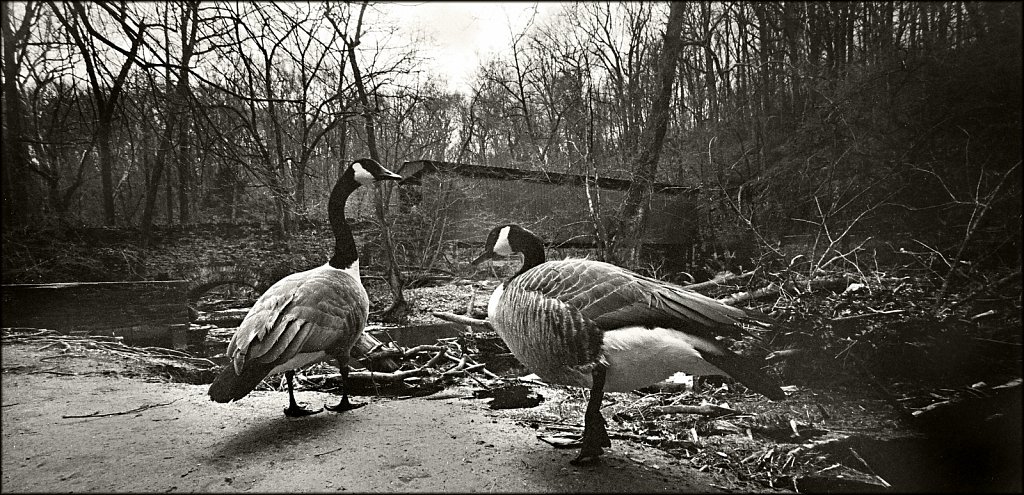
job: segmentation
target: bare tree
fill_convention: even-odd
[[[387,259],[386,273],[393,296],[393,304],[382,313],[383,321],[401,322],[406,320],[411,309],[404,295],[404,281],[396,259],[391,230],[385,214],[385,199],[377,189],[375,208],[378,223],[380,224],[384,253]],[[360,9],[353,34],[349,37],[335,22],[335,30],[343,32],[342,37],[346,45],[364,121],[367,146],[371,158],[379,162],[380,156],[376,142],[376,133],[374,119],[375,112],[367,88],[367,82],[363,77],[357,56],[356,49],[361,42],[364,15],[369,2],[363,2]]]
[[[0,27],[3,43],[3,91],[4,121],[3,192],[4,220],[19,224],[27,220],[28,212],[26,206],[29,199],[26,187],[26,173],[28,169],[28,149],[25,141],[23,120],[26,115],[18,76],[22,63],[23,57],[20,53],[24,50],[40,5],[34,2],[26,2],[20,24],[16,28],[11,13],[12,3],[4,2],[0,7]]]
[[[50,3],[53,14],[58,18],[80,52],[97,112],[96,138],[102,185],[102,201],[105,223],[110,226],[116,223],[114,196],[113,167],[115,160],[112,141],[115,115],[131,70],[136,64],[139,51],[144,44],[145,32],[149,25],[134,18],[126,5],[98,4],[86,6],[78,1],[65,4]],[[97,11],[108,15],[118,29],[118,34],[128,40],[129,47],[125,47],[101,31],[93,22],[98,16]],[[123,57],[118,66],[109,66],[108,56],[112,52]]]
[[[639,141],[639,150],[634,161],[633,179],[619,212],[619,220],[606,251],[607,259],[616,259],[615,249],[620,248],[627,250],[630,261],[634,263],[639,259],[639,251],[644,230],[661,150],[668,127],[670,103],[675,76],[677,63],[682,46],[681,33],[685,5],[681,2],[672,2],[664,36],[663,46],[658,61],[657,79],[659,83],[653,104]]]
[[[184,223],[188,221],[187,205],[188,197],[187,179],[189,166],[186,162],[189,134],[181,124],[182,117],[188,108],[190,66],[197,42],[198,28],[198,2],[194,1],[181,2],[180,16],[178,23],[181,41],[178,59],[177,74],[172,74],[169,68],[166,77],[167,84],[174,80],[173,88],[170,92],[164,119],[164,127],[157,149],[152,175],[147,185],[145,205],[140,223],[143,246],[147,246],[149,241],[158,188],[175,132],[180,150],[177,154],[178,160],[181,221]],[[171,59],[171,54],[167,52],[167,60]]]

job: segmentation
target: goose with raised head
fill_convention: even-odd
[[[209,388],[209,395],[213,401],[222,403],[242,399],[267,376],[284,372],[288,384],[289,404],[284,413],[290,417],[306,416],[321,411],[307,409],[296,403],[293,386],[294,370],[319,361],[334,359],[342,375],[342,398],[336,406],[324,406],[329,410],[340,412],[365,405],[350,402],[345,385],[348,374],[349,352],[362,333],[368,316],[369,299],[360,279],[358,250],[345,216],[345,204],[351,193],[361,186],[384,180],[402,180],[401,176],[383,167],[375,160],[364,158],[352,162],[339,177],[331,193],[328,204],[329,222],[335,238],[333,255],[326,264],[309,270],[288,275],[274,284],[256,301],[231,339],[227,351],[230,360]]]
[[[497,226],[490,232],[482,254],[471,263],[476,264],[495,257],[523,253],[523,267],[495,289],[488,303],[488,320],[516,357],[531,371],[549,383],[591,388],[580,452],[571,464],[584,464],[596,461],[610,443],[600,408],[604,391],[623,392],[651,385],[680,372],[695,375],[726,375],[773,400],[785,399],[785,393],[751,361],[733,353],[715,338],[720,335],[739,335],[742,331],[736,323],[757,319],[742,310],[672,284],[647,277],[609,263],[585,259],[546,260],[542,239],[521,226],[510,224]]]

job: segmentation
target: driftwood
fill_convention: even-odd
[[[455,356],[446,353],[445,356],[450,360],[456,361],[459,364],[463,364],[463,358],[465,361],[463,368],[468,372],[470,367],[474,370],[478,370],[490,378],[495,379],[499,377],[485,368],[483,364],[477,363],[470,357],[464,354],[462,358],[456,358]]]
[[[422,368],[418,368],[410,370],[402,370],[391,372],[357,371],[350,371],[348,377],[352,380],[368,380],[378,382],[396,382],[403,381],[408,378],[423,376],[429,374],[429,370]],[[332,375],[321,375],[307,376],[307,378],[329,378],[341,376],[339,373]]]
[[[489,331],[495,331],[489,321],[446,312],[433,312],[432,315],[438,318],[455,323],[467,325],[483,329]]]
[[[403,355],[407,357],[422,352],[438,352],[446,350],[446,348],[441,346],[435,345],[430,345],[424,344],[407,349],[403,351]]]
[[[388,359],[394,362],[395,368],[388,371],[376,371],[366,370],[350,371],[348,375],[350,379],[359,381],[364,380],[382,383],[393,383],[402,382],[408,379],[432,375],[441,376],[463,376],[471,378],[486,388],[488,387],[471,374],[480,373],[491,379],[498,379],[497,375],[486,369],[484,363],[477,363],[466,353],[456,356],[450,347],[442,344],[453,342],[454,338],[440,339],[436,345],[424,344],[404,349],[392,342],[385,345],[379,342],[371,347],[361,360],[366,361]],[[398,370],[402,365],[399,361],[408,360],[421,355],[433,355],[427,362],[412,369]],[[341,373],[306,375],[302,378],[309,380],[327,380],[340,378]],[[455,363],[447,369],[442,369],[440,364],[442,360]]]
[[[372,360],[376,369],[380,371],[391,372],[399,369],[400,365],[394,357],[390,355],[382,355],[378,357],[373,357],[369,356],[374,350],[382,348],[385,344],[365,330],[351,350],[351,356],[356,359],[361,361],[366,360]]]
[[[705,404],[701,405],[679,405],[659,406],[652,409],[657,414],[697,414],[715,417],[729,415],[738,414],[738,411],[710,404]]]

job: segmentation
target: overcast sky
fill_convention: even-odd
[[[396,21],[411,30],[421,30],[433,43],[428,42],[418,47],[422,56],[432,59],[432,71],[449,84],[449,89],[468,93],[468,87],[478,66],[492,53],[507,50],[511,43],[511,32],[519,33],[529,20],[535,9],[539,12],[538,19],[555,10],[558,4],[548,2],[394,2],[390,6]]]

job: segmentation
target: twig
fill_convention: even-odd
[[[692,291],[698,291],[717,286],[721,286],[747,279],[756,274],[756,269],[739,275],[729,273],[725,275],[717,277],[707,281],[683,286],[686,289]]]
[[[42,362],[46,362],[51,359],[65,357],[85,357],[85,354],[58,354],[51,356],[46,356],[39,359]]]
[[[878,475],[864,459],[851,447],[849,447],[850,452],[863,464],[870,474],[880,481],[886,488],[891,488],[891,484],[888,483],[885,479]]]
[[[471,289],[471,293],[467,301],[465,313],[467,315],[471,315],[473,310],[476,297],[476,287],[472,285]]]
[[[131,414],[144,411],[152,408],[166,406],[178,401],[180,399],[175,399],[175,400],[165,403],[145,405],[139,407],[128,411],[100,414],[98,411],[87,415],[62,415],[63,419],[99,417],[105,417]]]
[[[997,289],[1003,285],[1014,280],[1020,280],[1022,272],[1020,266],[1016,271],[1006,276],[991,284],[986,284],[972,292],[966,296],[950,304],[949,309],[955,308],[975,298],[979,295],[986,292]]]
[[[878,311],[873,313],[869,313],[853,315],[835,318],[830,319],[832,322],[847,320],[870,317],[876,316],[903,313],[907,310],[892,310],[890,311]]]
[[[43,351],[58,345],[62,347],[61,351],[67,351],[71,348],[66,342],[60,341],[55,341],[36,350],[39,351]]]
[[[340,447],[325,452],[314,454],[314,457],[316,457],[328,454],[339,451],[344,449],[348,446],[347,445]]]
[[[766,297],[779,294],[781,290],[781,286],[774,282],[773,282],[766,287],[752,291],[746,292],[740,292],[719,300],[719,302],[728,305],[735,305],[744,301]]]
[[[734,414],[738,414],[738,411],[710,404],[696,406],[694,405],[672,405],[655,407],[653,411],[657,414],[671,414],[675,413],[688,414],[697,414],[715,417]]]
[[[44,370],[35,372],[32,373],[43,374],[52,374],[62,376],[80,376],[77,373],[63,372],[48,370]]]

